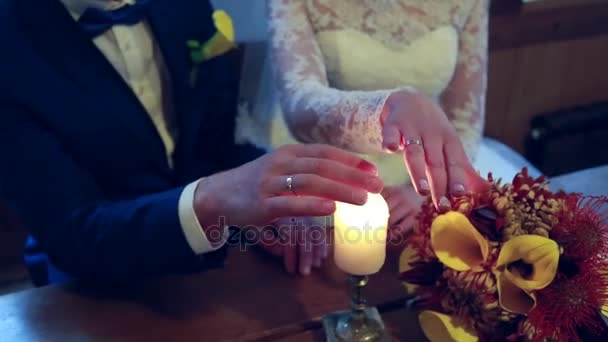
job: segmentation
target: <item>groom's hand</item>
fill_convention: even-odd
[[[198,184],[194,199],[194,208],[203,229],[220,225],[262,227],[282,217],[328,216],[335,211],[335,200],[362,206],[367,201],[367,192],[378,193],[383,189],[383,182],[378,178],[375,166],[355,155],[326,145],[288,145],[240,167],[205,178]]]

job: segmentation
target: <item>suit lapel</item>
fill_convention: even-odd
[[[119,127],[127,130],[127,134],[140,144],[142,153],[147,154],[147,159],[160,169],[169,172],[168,166],[165,155],[165,149],[156,129],[147,112],[132,90],[92,41],[79,28],[77,24],[58,0],[18,0],[24,24],[36,47],[54,66],[65,77],[76,83],[91,100],[90,107],[85,109],[94,115],[98,115],[117,123]]]
[[[89,91],[97,90],[103,85],[110,83],[115,86],[117,82],[121,81],[120,76],[88,37],[80,31],[77,24],[59,0],[21,0],[17,2],[27,30],[30,34],[36,47],[59,69],[62,74]]]
[[[148,159],[159,169],[170,172],[165,155],[165,149],[156,129],[148,114],[131,89],[92,41],[80,29],[59,0],[18,0],[17,2],[25,27],[39,51],[48,59],[63,76],[73,81],[91,100],[91,106],[85,110],[117,123],[141,146],[142,153],[148,154]],[[203,63],[199,69],[199,84],[191,87],[189,78],[192,67],[186,41],[192,39],[204,42],[214,34],[215,28],[212,19],[212,7],[207,0],[185,1],[163,0],[154,0],[150,2],[148,18],[155,40],[163,54],[164,61],[169,70],[175,112],[179,129],[179,139],[176,146],[176,152],[185,155],[191,153],[190,149],[195,144],[196,136],[202,122],[212,85],[205,81],[214,73],[212,63]]]

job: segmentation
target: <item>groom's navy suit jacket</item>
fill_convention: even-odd
[[[164,146],[149,116],[132,91],[58,0],[0,0],[0,187],[0,196],[13,206],[31,234],[24,256],[38,285],[47,283],[47,263],[74,277],[104,280],[139,279],[173,273],[194,272],[218,265],[225,254],[222,250],[200,256],[194,255],[185,238],[178,217],[178,199],[185,185],[201,177],[236,167],[261,155],[263,151],[248,145],[235,145],[234,133],[238,76],[228,57],[221,56],[203,63],[198,69],[198,81],[193,87],[188,80],[192,67],[185,41],[195,39],[204,42],[215,33],[211,6],[207,0],[151,0],[147,17],[172,79],[173,98],[179,129],[173,168],[168,165]]]

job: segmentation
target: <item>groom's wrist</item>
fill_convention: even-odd
[[[209,187],[210,183],[204,178],[199,180],[194,193],[193,204],[195,213],[201,229],[203,233],[206,237],[210,245],[214,248],[218,248],[226,242],[229,234],[226,222],[226,218],[222,214],[218,204],[217,191],[215,191]]]

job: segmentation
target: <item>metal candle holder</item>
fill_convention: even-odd
[[[326,315],[323,319],[323,325],[328,342],[388,342],[389,338],[381,318],[378,311],[375,307],[367,307],[367,303],[362,294],[362,288],[368,284],[368,276],[359,276],[351,275],[350,280],[352,287],[352,293],[351,310],[347,311],[337,312]]]

